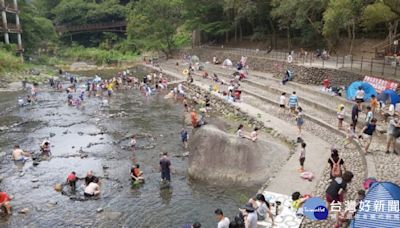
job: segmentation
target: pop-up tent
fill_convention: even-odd
[[[376,90],[375,90],[371,84],[365,82],[359,81],[355,81],[348,87],[346,91],[346,95],[348,100],[355,100],[355,96],[357,91],[359,88],[360,86],[364,91],[365,93],[364,100],[368,101],[371,97],[371,95],[373,95],[377,96]]]
[[[223,62],[223,66],[232,66],[233,64],[231,60],[229,59],[225,59]]]
[[[196,63],[200,62],[200,60],[198,56],[194,55],[192,56],[191,57],[191,61],[192,63]]]
[[[369,204],[369,208],[366,206],[360,207],[358,212],[356,214],[355,219],[352,220],[350,227],[353,228],[389,228],[400,227],[399,211],[400,190],[400,186],[390,182],[374,182],[370,187],[363,201],[365,205]]]
[[[400,100],[400,98],[398,94],[393,90],[386,90],[384,91],[378,95],[378,100],[381,101],[385,102],[390,101],[390,104],[396,105]]]

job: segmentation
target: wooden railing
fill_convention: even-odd
[[[393,41],[396,40],[400,39],[400,34],[398,34],[394,37],[393,38],[391,43],[390,40],[386,39],[385,41],[381,42],[374,46],[373,45],[373,49],[375,50],[375,57],[380,58],[384,58],[382,57],[386,56],[390,51],[391,53],[394,46]]]
[[[0,24],[0,32],[15,33],[20,33],[22,31],[21,26],[17,26],[16,24],[12,24],[8,23],[7,26],[7,28],[4,28],[2,24]]]
[[[0,3],[0,11],[5,11],[11,13],[19,13],[19,10],[16,8],[15,8],[14,4],[6,3],[3,5],[1,1]]]

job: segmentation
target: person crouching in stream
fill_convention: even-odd
[[[47,156],[51,156],[50,143],[48,140],[44,140],[40,146],[41,155]]]
[[[86,187],[84,191],[84,196],[89,197],[98,196],[100,193],[99,179],[98,178],[94,178],[93,182],[90,182]]]
[[[140,166],[141,165],[137,164],[133,166],[132,167],[130,173],[130,175],[132,179],[133,182],[136,183],[134,182],[140,183],[144,183],[145,181],[144,176],[143,178],[143,173],[144,172],[140,171]]]

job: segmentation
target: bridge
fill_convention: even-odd
[[[127,22],[125,21],[111,21],[113,22],[102,23],[98,23],[82,25],[75,25],[67,26],[59,25],[61,26],[56,26],[56,31],[60,34],[73,34],[91,32],[119,32],[124,33],[126,32]]]

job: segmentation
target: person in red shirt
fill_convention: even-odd
[[[71,191],[75,191],[76,189],[76,181],[77,179],[76,174],[74,171],[70,173],[67,178],[67,183],[70,185]]]
[[[10,206],[9,202],[11,199],[6,192],[0,192],[0,207],[4,207],[6,210],[7,214],[12,214],[11,209],[11,204]]]
[[[198,122],[197,115],[194,109],[193,109],[190,115],[191,115],[191,121],[192,125],[194,128],[198,126]]]
[[[140,171],[140,167],[139,164],[136,164],[136,166],[133,166],[131,170],[131,177],[133,181],[139,181],[141,183],[145,182],[144,181],[143,173],[144,172]]]
[[[330,86],[330,81],[328,79],[324,79],[323,82],[323,90],[326,91],[327,91]]]

